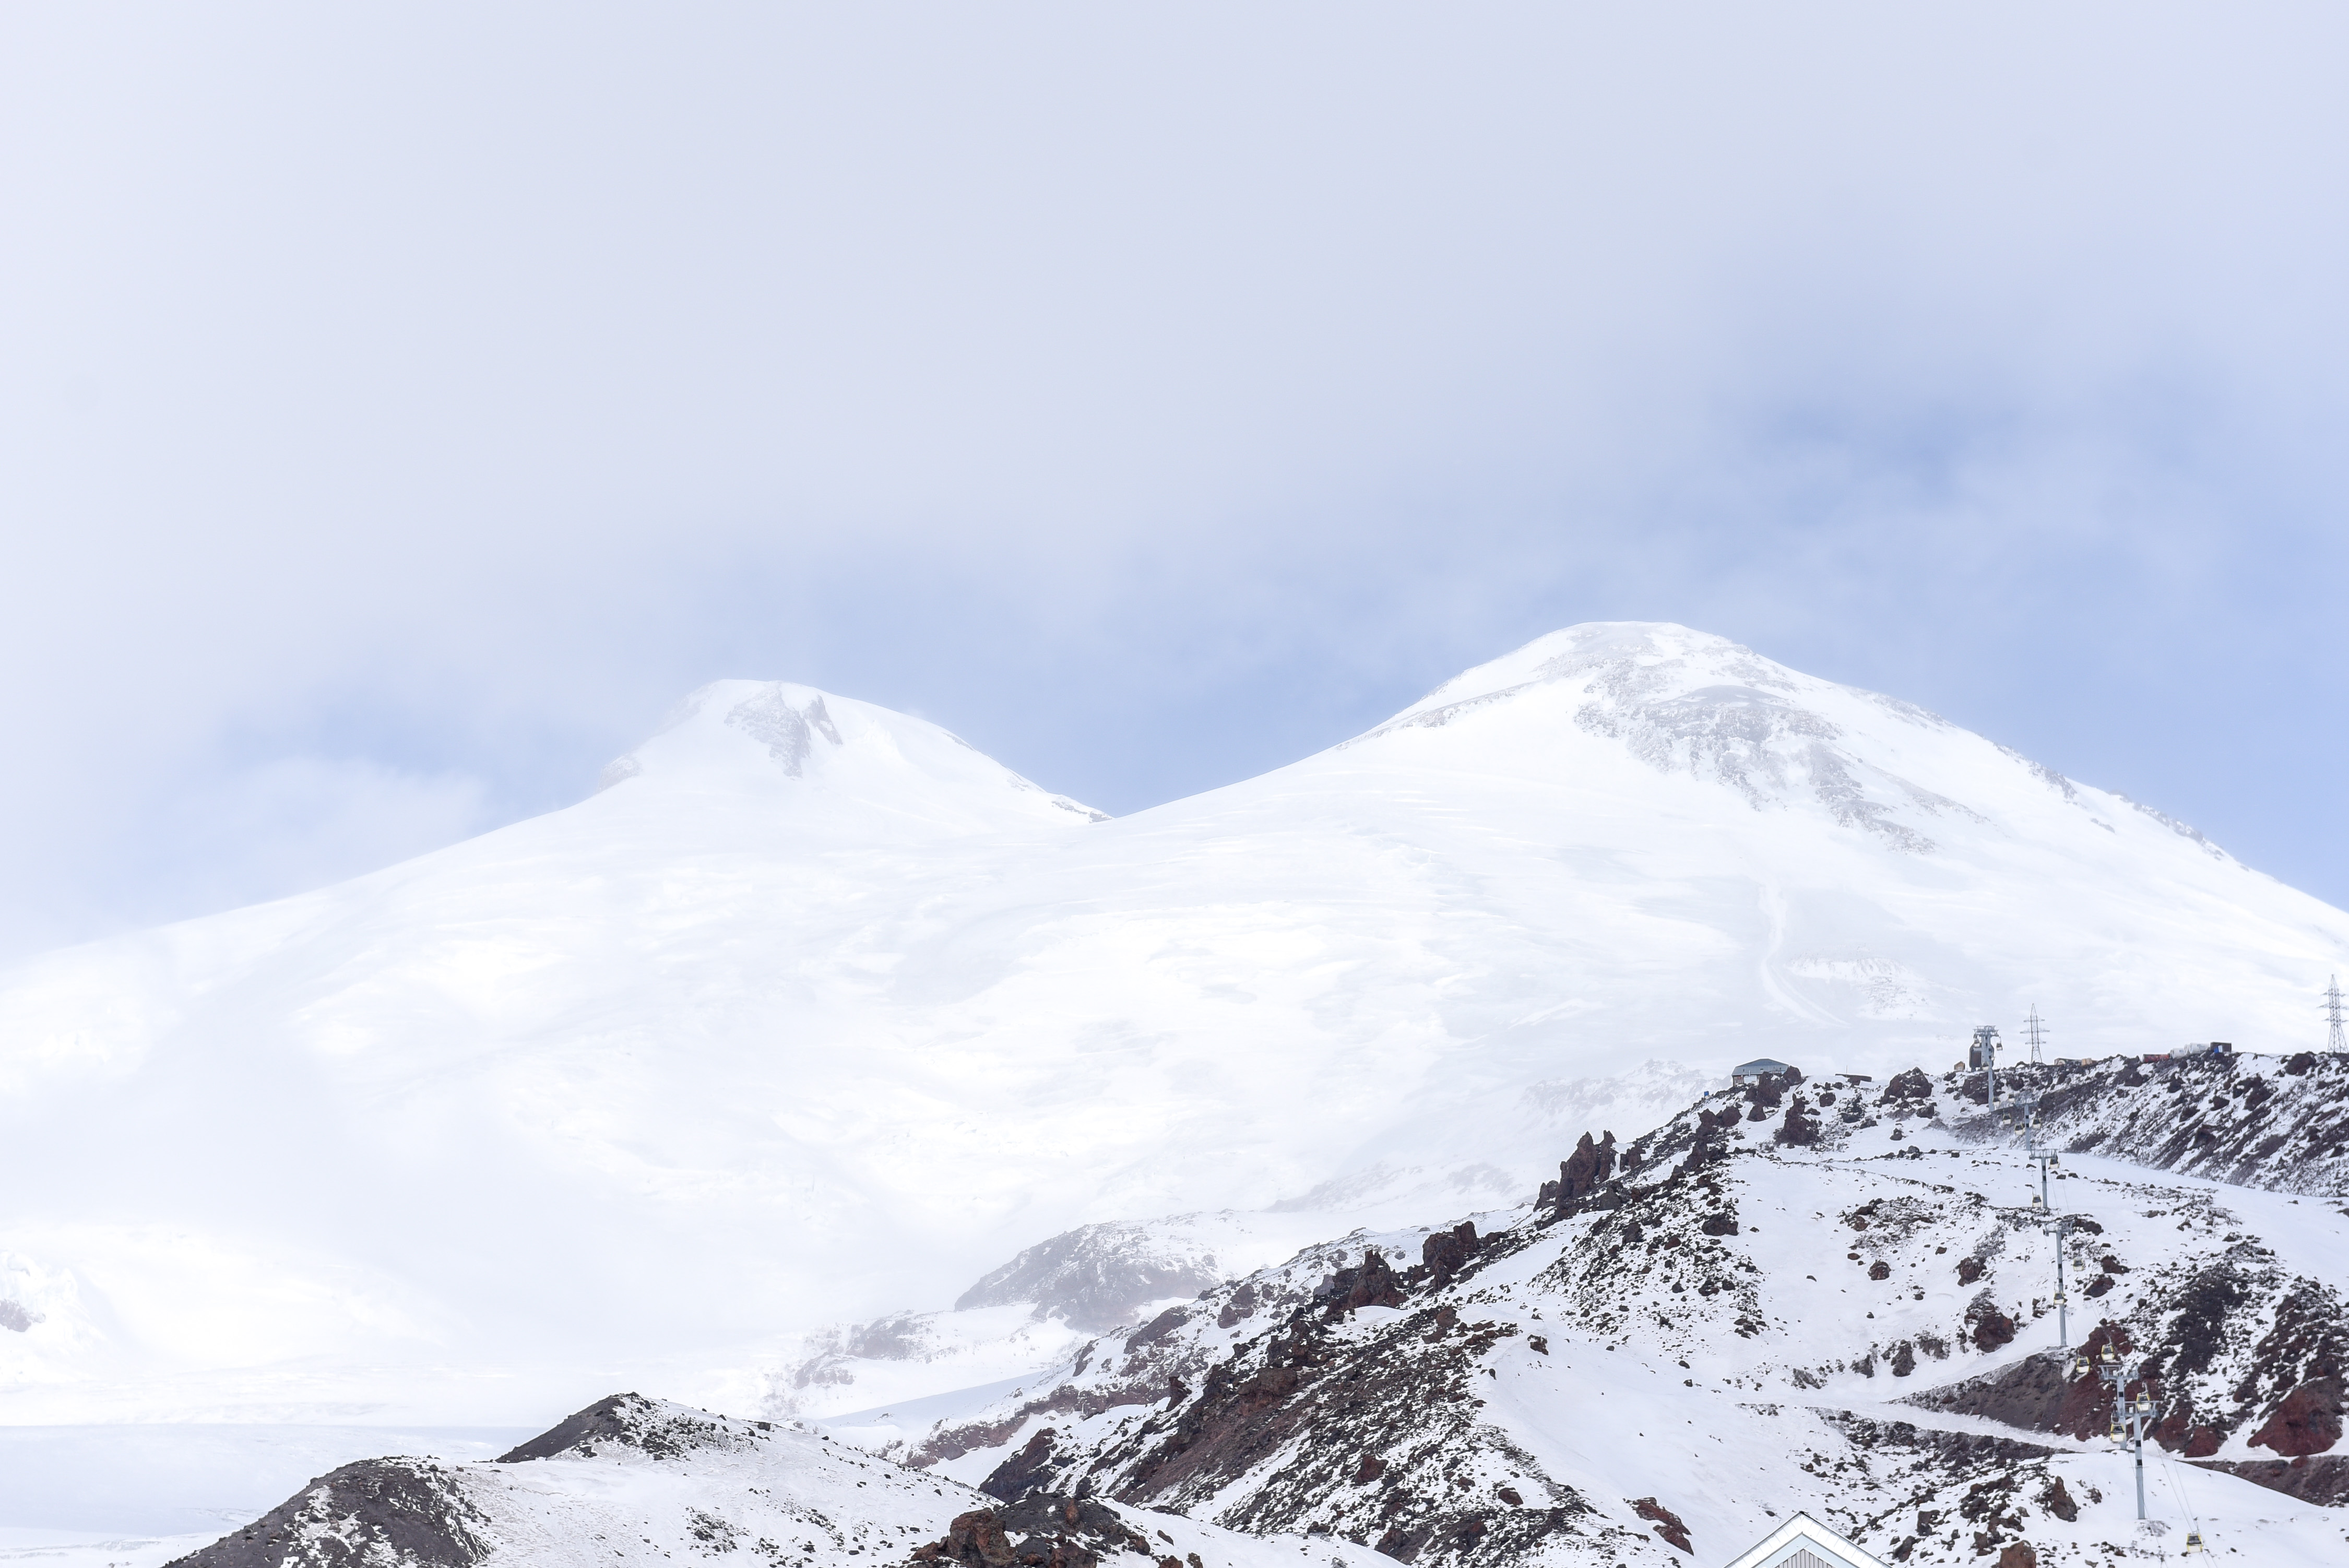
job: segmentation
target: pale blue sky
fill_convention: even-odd
[[[1795,666],[1909,697],[2066,771],[2184,816],[2259,868],[2349,903],[2342,806],[2349,262],[2343,15],[2324,5],[1597,6],[398,5],[0,9],[0,524],[5,527],[0,955],[315,885],[573,799],[682,691],[717,676],[792,677],[926,715],[1048,785],[1121,813],[1278,765],[1367,726],[1462,667],[1578,619],[1670,618],[1725,634]]]

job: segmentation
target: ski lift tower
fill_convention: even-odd
[[[2059,1349],[2068,1349],[2068,1297],[2064,1274],[2065,1252],[2070,1230],[2069,1216],[2055,1216],[2052,1208],[2051,1169],[2059,1162],[2057,1152],[2041,1142],[2041,1092],[2037,1075],[2025,1075],[2022,1088],[2013,1095],[2014,1108],[2024,1130],[2026,1160],[2037,1167],[2040,1184],[2032,1203],[2043,1222],[2053,1217],[2055,1238],[2055,1301],[2059,1315]],[[2033,1065],[2044,1065],[2042,1049],[2045,1030],[2033,1006],[2025,1026]],[[1992,1037],[1982,1045],[1986,1060],[1995,1047],[1995,1031],[1977,1031],[1978,1042],[1985,1032]],[[2001,1117],[2001,1126],[2012,1125],[2006,1118]]]
[[[1999,1041],[1998,1030],[1992,1026],[1986,1025],[1976,1027],[1973,1037],[1973,1055],[1975,1061],[1986,1073],[1985,1110],[1995,1114],[1997,1101],[1996,1053]]]
[[[2033,1208],[2043,1221],[2053,1218],[2055,1239],[2055,1302],[2059,1315],[2059,1349],[2068,1349],[2068,1298],[2064,1274],[2065,1253],[2071,1227],[2068,1215],[2055,1215],[2052,1208],[2051,1169],[2060,1162],[2056,1151],[2041,1142],[2040,1106],[2041,1097],[2035,1086],[2027,1083],[2017,1098],[2018,1109],[2025,1135],[2025,1158],[2038,1168],[2039,1186],[2032,1200]]]
[[[2035,1087],[2027,1083],[2017,1097],[2017,1109],[2024,1130],[2026,1160],[2038,1168],[2039,1190],[2031,1197],[2033,1209],[2043,1222],[2053,1218],[2055,1236],[2055,1302],[2059,1314],[2059,1349],[2068,1348],[2068,1301],[2064,1274],[2064,1254],[2070,1230],[2069,1216],[2055,1216],[2052,1207],[2051,1168],[2060,1162],[2056,1152],[2041,1142],[2040,1107],[2041,1097]]]
[[[2133,1450],[2137,1488],[2137,1518],[2142,1522],[2146,1518],[2144,1442],[2147,1432],[2163,1413],[2142,1388],[2132,1401],[2124,1392],[2137,1366],[2123,1360],[2108,1341],[2095,1360],[2085,1355],[2073,1361],[2075,1373],[2084,1375],[2092,1370],[2111,1388],[2114,1401],[2110,1438],[2114,1442]]]

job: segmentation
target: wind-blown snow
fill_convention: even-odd
[[[1260,778],[1113,821],[1023,780],[932,725],[802,686],[723,681],[698,693],[579,805],[320,892],[41,957],[0,979],[0,1294],[28,1324],[0,1323],[0,1419],[533,1421],[630,1383],[715,1400],[795,1361],[816,1326],[945,1306],[1021,1249],[1085,1223],[1283,1205],[1326,1234],[1514,1202],[1586,1126],[1645,1127],[1746,1056],[1878,1071],[1954,1060],[1971,1025],[2040,1006],[2066,1050],[2157,1048],[2216,1035],[2252,1048],[2300,1043],[2313,991],[2349,957],[2349,917],[2237,863],[2186,829],[1899,702],[1811,678],[1685,627],[1618,624],[1569,628],[1461,676],[1372,733]],[[1212,1266],[1235,1275],[1270,1260],[1235,1253]]]

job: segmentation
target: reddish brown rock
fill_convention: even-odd
[[[1020,1498],[1050,1477],[1053,1465],[1056,1429],[1048,1426],[1037,1431],[1019,1452],[1010,1456],[982,1482],[982,1490],[1007,1501]]]
[[[1244,1283],[1229,1298],[1216,1318],[1218,1326],[1227,1328],[1254,1315],[1258,1305],[1254,1283]]]
[[[1428,1289],[1440,1289],[1449,1284],[1476,1254],[1479,1240],[1473,1222],[1464,1221],[1452,1231],[1433,1233],[1423,1243],[1423,1265],[1428,1272]]]
[[[947,1538],[927,1549],[929,1561],[950,1563],[968,1568],[1012,1568],[1017,1560],[999,1517],[992,1510],[978,1510],[957,1516],[950,1523]]]
[[[1795,1095],[1781,1125],[1773,1134],[1774,1142],[1789,1147],[1807,1147],[1816,1143],[1819,1130],[1817,1120],[1806,1113],[1810,1109],[1802,1095]]]
[[[1971,1284],[1981,1277],[1984,1271],[1984,1266],[1979,1259],[1971,1256],[1961,1260],[1957,1265],[1957,1277],[1961,1285]]]
[[[1692,1554],[1692,1545],[1684,1524],[1679,1517],[1651,1496],[1637,1500],[1630,1500],[1630,1504],[1641,1518],[1653,1522],[1655,1535],[1683,1552]]]
[[[2017,1541],[2007,1544],[2002,1552],[1997,1561],[1996,1568],[2038,1568],[2038,1561],[2034,1548],[2029,1542]]]
[[[1588,1132],[1582,1135],[1573,1154],[1561,1163],[1557,1196],[1559,1203],[1570,1202],[1592,1192],[1612,1177],[1617,1161],[1614,1133],[1605,1130],[1602,1141],[1595,1143]]]
[[[2013,1320],[1988,1303],[1978,1301],[1969,1308],[1965,1320],[1970,1326],[1971,1339],[1977,1349],[1983,1352],[1993,1351],[2012,1343],[2016,1334],[2016,1326]]]
[[[1402,1284],[1378,1248],[1368,1248],[1361,1265],[1339,1271],[1332,1282],[1328,1315],[1333,1321],[1368,1305],[1399,1308],[1405,1303]]]
[[[1930,1078],[1920,1068],[1913,1068],[1889,1079],[1884,1094],[1878,1099],[1878,1105],[1891,1105],[1906,1101],[1931,1099],[1934,1095]]]
[[[2216,1453],[2225,1435],[2215,1426],[2196,1421],[2190,1398],[2182,1398],[2173,1404],[2153,1431],[2153,1438],[2163,1449],[2188,1458],[2205,1458]]]
[[[2325,1452],[2338,1443],[2343,1434],[2342,1382],[2339,1378],[2316,1378],[2299,1385],[2282,1400],[2260,1429],[2248,1440],[2251,1446],[2264,1446],[2282,1456],[2295,1457]]]

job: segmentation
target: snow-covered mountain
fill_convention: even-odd
[[[1268,775],[1114,821],[1044,791],[926,723],[805,687],[728,681],[700,691],[579,805],[319,892],[45,956],[0,976],[0,1419],[527,1421],[637,1385],[738,1409],[811,1388],[841,1412],[922,1390],[794,1377],[879,1372],[830,1326],[947,1308],[1018,1253],[1079,1228],[1189,1215],[1134,1278],[1240,1276],[1356,1223],[1388,1229],[1515,1202],[1583,1129],[1649,1127],[1747,1056],[1878,1072],[1956,1058],[1971,1025],[2041,1007],[2067,1051],[2153,1048],[2214,1036],[2253,1047],[2298,1043],[2323,975],[2349,961],[2349,917],[2240,864],[2178,822],[2050,771],[1906,704],[1802,676],[1718,638],[1668,624],[1575,626],[1464,674],[1371,733]],[[1020,1353],[973,1349],[967,1369],[1016,1380],[1080,1327],[1004,1295],[992,1309],[1031,1327]]]
[[[2288,1165],[2251,1162],[2227,1185],[2088,1152],[2112,1140],[2084,1131],[2054,1171],[2046,1209],[2008,1109],[1983,1109],[1982,1074],[1823,1079],[1713,1097],[1634,1140],[1586,1139],[1530,1201],[1445,1225],[1340,1237],[1176,1305],[1133,1330],[1089,1338],[1061,1367],[945,1420],[857,1431],[883,1455],[1010,1501],[1034,1494],[1093,1496],[1256,1532],[1318,1532],[1411,1563],[1537,1564],[1724,1563],[1800,1508],[1890,1563],[2044,1564],[2175,1554],[2194,1530],[2218,1553],[2288,1564],[2340,1562],[2349,1541],[2343,1376],[2349,1364],[2349,1161],[2330,1127],[2349,1089],[2349,1060],[2272,1058],[2019,1073],[2019,1082],[2160,1138],[2138,1148],[2303,1146]],[[2072,1358],[2117,1355],[2126,1395],[2154,1403],[2147,1527],[2138,1526],[2131,1458],[2110,1442],[2111,1392]],[[2058,1306],[2059,1247],[2070,1301]]]
[[[492,1462],[456,1463],[394,1457],[357,1461],[316,1479],[283,1506],[178,1561],[187,1568],[452,1568],[737,1559],[782,1568],[823,1568],[861,1559],[878,1564],[966,1547],[975,1562],[1092,1568],[1110,1555],[1135,1553],[1154,1563],[1213,1560],[1220,1568],[1367,1567],[1378,1559],[1362,1549],[1270,1539],[1162,1514],[1070,1500],[1009,1509],[968,1488],[871,1460],[821,1435],[743,1421],[632,1394],[604,1398]]]
[[[781,1429],[624,1395],[601,1401],[489,1464],[380,1458],[342,1467],[185,1558],[188,1568],[429,1568],[752,1555],[761,1561],[1092,1568],[1135,1554],[1161,1568],[1390,1561],[1553,1568],[1726,1562],[1802,1511],[1888,1563],[2039,1568],[2176,1555],[2188,1547],[2297,1568],[2339,1562],[2349,1539],[2343,1374],[2349,1354],[2349,1158],[2339,1135],[2349,1060],[2305,1056],[2017,1068],[2008,1080],[2077,1134],[2044,1178],[1979,1073],[1776,1078],[1705,1098],[1633,1139],[1585,1136],[1528,1201],[1442,1225],[1334,1238],[1075,1346],[1017,1388],[973,1391],[950,1416]],[[973,1294],[1025,1288],[1096,1306],[1133,1259],[1131,1235],[1082,1233],[1018,1258]],[[2154,1406],[2142,1509],[2130,1454],[2108,1440],[2113,1390],[2077,1357],[2113,1361],[2123,1396]],[[159,1542],[109,1559],[146,1568],[172,1549]],[[2228,1183],[2182,1171],[2227,1159]]]

